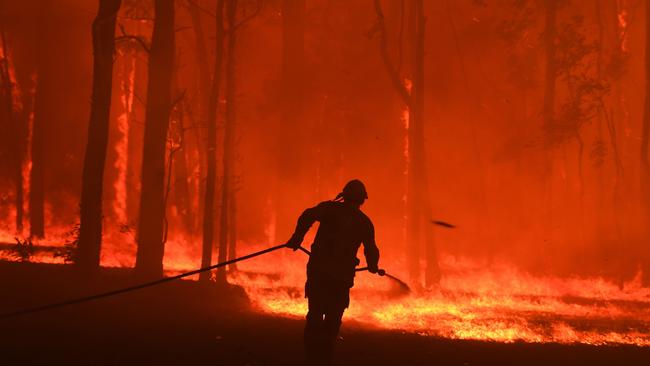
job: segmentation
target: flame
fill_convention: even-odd
[[[118,117],[117,124],[119,135],[118,139],[115,145],[115,149],[117,157],[114,166],[117,172],[117,177],[113,185],[115,192],[115,196],[112,208],[117,222],[122,223],[127,222],[127,179],[129,126],[133,108],[135,75],[135,57],[131,57],[127,68],[128,72],[121,84],[121,100],[122,112]]]
[[[23,107],[21,99],[21,95],[20,86],[17,82],[16,77],[15,65],[13,60],[12,53],[9,47],[9,44],[0,46],[0,61],[5,62],[9,73],[9,79],[11,86],[11,95],[12,103],[14,111],[22,111]],[[5,56],[4,52],[5,48],[7,50],[7,54]],[[1,39],[0,42],[1,45]]]
[[[370,326],[454,339],[464,339],[509,342],[521,341],[535,343],[628,344],[650,346],[650,289],[641,286],[640,274],[633,280],[620,286],[601,278],[576,278],[538,277],[519,271],[513,265],[501,264],[487,268],[478,263],[445,255],[441,261],[442,279],[439,289],[417,291],[407,296],[401,296],[390,289],[390,283],[384,279],[364,273],[357,276],[357,285],[352,291],[351,305],[344,317]],[[231,276],[231,281],[242,286],[260,311],[296,318],[306,314],[306,301],[302,297],[302,284],[305,276],[295,273],[275,273],[269,264],[267,275],[247,276],[246,268],[258,270],[262,261],[241,264],[244,272]],[[281,258],[277,255],[276,260],[266,261],[276,268]],[[299,268],[295,264],[278,266],[284,268]]]
[[[34,117],[34,111],[32,110],[29,114],[27,124],[27,134],[25,144],[26,148],[25,153],[25,158],[22,163],[22,177],[24,197],[29,197],[31,188],[31,173],[33,164],[31,151],[32,151]],[[29,200],[25,199],[23,202],[23,212],[29,214]],[[29,232],[30,228],[30,224],[29,220],[23,220],[23,230],[27,230],[24,232]],[[30,95],[33,96],[35,92],[36,78],[35,73],[32,77],[34,87]]]
[[[619,32],[619,36],[620,48],[623,53],[628,53],[628,36],[627,32],[628,22],[628,13],[626,9],[626,0],[618,0],[617,3],[617,16]]]
[[[432,289],[420,289],[408,294],[396,290],[388,279],[362,272],[357,275],[355,287],[351,290],[351,304],[344,317],[366,326],[447,338],[504,342],[557,343],[567,344],[578,343],[595,345],[618,344],[650,346],[650,288],[642,286],[640,273],[631,281],[618,285],[603,278],[564,278],[553,276],[536,276],[522,271],[507,263],[490,264],[449,255],[441,255],[442,278],[439,287]],[[259,312],[300,319],[307,313],[307,303],[303,296],[306,256],[288,251],[278,251],[253,260],[241,262],[238,271],[229,273],[229,282],[242,286]],[[199,245],[190,245],[186,238],[176,233],[167,243],[164,264],[168,276],[199,267],[200,262]],[[121,232],[105,237],[105,241],[119,240],[128,244],[106,246],[102,254],[102,265],[109,267],[133,267],[136,246],[132,232]],[[46,240],[41,238],[33,244],[39,246],[56,246],[70,239],[70,233],[62,229],[47,231],[54,233]],[[51,252],[40,251],[34,254],[30,261],[44,263],[62,263],[62,259],[54,257]],[[13,242],[11,233],[0,231],[0,242]],[[239,242],[249,252],[261,250],[263,246],[252,246]],[[1,251],[0,259],[17,260],[6,251]],[[398,276],[407,272],[398,266],[390,269]]]

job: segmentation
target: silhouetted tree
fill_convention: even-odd
[[[2,44],[2,53],[3,57],[0,61],[0,83],[1,87],[0,94],[2,96],[0,116],[2,119],[0,126],[8,132],[5,140],[2,141],[7,142],[9,159],[8,163],[14,183],[15,191],[15,207],[16,211],[15,220],[15,232],[20,235],[23,229],[23,204],[24,198],[22,168],[24,156],[25,130],[21,116],[21,112],[24,114],[27,109],[27,105],[23,105],[22,111],[14,107],[14,94],[17,94],[11,75],[9,54],[9,50],[6,33],[4,27],[0,25],[0,41]]]
[[[646,5],[645,54],[645,90],[644,111],[642,127],[640,155],[641,183],[641,200],[645,215],[643,219],[647,221],[650,217],[650,164],[648,158],[650,138],[650,3],[646,1]],[[646,249],[642,251],[643,255],[641,259],[644,273],[644,284],[650,283],[650,259],[648,256],[649,251]]]
[[[650,4],[646,3],[646,32],[645,55],[645,71],[646,75],[645,80],[645,89],[644,112],[642,126],[640,157],[643,201],[647,206],[650,201],[650,164],[648,159],[650,136]]]
[[[219,98],[219,91],[221,83],[223,55],[224,49],[224,33],[223,16],[224,0],[217,0],[216,16],[215,53],[214,70],[208,105],[207,136],[207,175],[204,199],[203,231],[202,252],[202,267],[210,266],[212,259],[212,253],[215,229],[214,227],[215,215],[216,176],[217,164],[216,152],[217,146],[217,122]],[[210,279],[210,272],[204,272],[200,274],[200,280],[206,281]]]
[[[437,283],[440,275],[436,248],[433,242],[432,234],[429,222],[431,213],[431,204],[428,189],[428,177],[424,136],[424,47],[425,27],[424,4],[422,0],[409,0],[408,5],[408,32],[407,41],[412,53],[410,87],[400,74],[399,70],[394,66],[389,54],[384,16],[380,0],[375,0],[374,4],[377,22],[371,31],[370,36],[378,32],[381,57],[393,85],[408,109],[409,114],[408,127],[408,160],[407,165],[406,230],[407,259],[411,279],[417,283],[421,282],[420,261],[423,255],[422,246],[424,242],[424,254],[427,264],[425,275],[426,285],[433,285]]]
[[[51,72],[46,64],[48,57],[45,45],[49,24],[47,13],[50,6],[49,2],[44,2],[39,9],[37,27],[36,58],[37,80],[34,101],[34,114],[32,127],[30,185],[29,190],[29,205],[30,237],[43,237],[45,233],[44,193],[45,185],[44,146],[46,142],[46,127],[48,116],[47,105],[47,93],[49,86],[53,83]]]
[[[93,50],[93,79],[91,103],[91,111],[88,132],[88,137],[84,162],[82,181],[82,188],[80,208],[80,225],[77,264],[84,269],[96,268],[99,266],[102,235],[102,201],[104,169],[107,151],[112,85],[113,57],[115,48],[115,31],[117,14],[121,4],[121,0],[100,0],[97,15],[92,26]]]
[[[193,113],[188,113],[188,117],[194,121],[193,125],[202,127],[208,123],[208,112],[211,94],[211,76],[208,64],[209,59],[207,49],[201,14],[205,9],[201,7],[200,0],[189,1],[189,9],[195,41],[195,61],[198,66],[197,71],[196,91],[198,102],[196,102],[198,121],[195,121]],[[202,133],[202,128],[193,128],[194,143],[196,150],[199,177],[203,177],[207,175],[207,151],[206,136]],[[198,181],[197,193],[199,197],[204,198],[206,188],[202,178]],[[198,199],[198,212],[204,212],[205,199]],[[203,220],[201,220],[201,225],[203,225]]]
[[[307,149],[303,145],[306,138],[305,128],[304,111],[305,76],[304,72],[305,0],[282,0],[281,4],[282,24],[282,39],[280,81],[280,94],[278,99],[280,116],[278,129],[284,132],[278,134],[275,148],[277,156],[277,172],[278,180],[274,189],[273,199],[276,206],[284,209],[290,216],[281,214],[276,216],[276,232],[289,234],[294,228],[295,222],[294,215],[299,213],[302,208],[305,192],[295,189],[302,181],[306,167],[310,166],[305,158]]]
[[[545,25],[543,37],[545,52],[545,77],[543,107],[543,119],[546,126],[553,126],[554,114],[556,79],[557,74],[556,67],[556,24],[557,0],[545,0]]]
[[[154,0],[155,18],[149,60],[147,95],[142,170],[142,189],[140,199],[140,216],[138,230],[138,247],[136,257],[136,270],[139,275],[147,277],[162,277],[164,248],[163,237],[165,166],[165,156],[167,135],[171,108],[171,85],[173,70],[175,40],[174,27],[174,0]]]
[[[219,247],[219,262],[223,262],[228,258],[229,242],[231,236],[236,235],[232,226],[232,222],[234,222],[234,217],[230,217],[231,211],[231,203],[232,197],[235,193],[233,188],[233,173],[235,153],[235,105],[234,101],[235,97],[235,64],[236,60],[235,55],[235,49],[237,37],[236,24],[237,0],[226,0],[226,16],[228,25],[227,48],[225,70],[225,95],[226,101],[224,143],[222,188]],[[221,267],[217,272],[217,281],[226,281],[226,275],[225,268]]]

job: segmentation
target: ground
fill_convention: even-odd
[[[192,281],[177,281],[160,286],[97,301],[8,319],[0,319],[0,365],[11,365],[293,365],[302,365],[302,321],[261,314],[251,309],[244,292],[235,286],[202,286]],[[386,330],[372,329],[348,321],[343,327],[336,355],[336,365],[615,365],[650,365],[650,348],[623,346],[600,347],[580,345],[502,343],[450,340]],[[79,276],[71,266],[0,262],[0,312],[4,313],[22,308],[40,305],[117,288],[133,283],[131,273],[125,269],[104,269],[96,276]]]

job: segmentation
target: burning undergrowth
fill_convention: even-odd
[[[440,261],[442,276],[438,287],[427,289],[415,286],[409,293],[395,281],[365,272],[358,273],[351,297],[351,304],[345,316],[348,322],[352,321],[360,326],[396,330],[446,338],[512,342],[518,341],[540,343],[629,344],[650,347],[650,288],[642,286],[640,273],[631,281],[618,284],[604,278],[565,277],[533,275],[506,263],[487,265],[483,262],[446,255]],[[229,282],[243,287],[257,310],[274,315],[301,318],[307,311],[304,289],[306,256],[301,253],[281,250],[262,257],[239,263],[237,271],[229,271]],[[131,267],[134,263],[133,258],[135,247],[128,232],[121,232],[108,243],[102,257],[103,265],[109,267]],[[176,274],[198,267],[199,252],[170,241],[165,258],[167,274]],[[36,262],[63,263],[63,258],[55,255],[61,249],[50,240],[46,242],[36,241],[30,260]],[[384,260],[385,269],[399,278],[404,278],[405,269]],[[17,260],[6,247],[0,254],[4,260]],[[247,253],[264,248],[244,246]]]
[[[432,289],[417,289],[407,294],[393,281],[363,272],[357,275],[356,285],[352,292],[351,305],[345,316],[364,325],[456,339],[467,339],[509,342],[513,341],[601,344],[623,344],[650,345],[650,289],[641,286],[640,274],[632,281],[619,285],[602,278],[569,278],[533,276],[510,265],[502,264],[486,267],[476,262],[445,256],[441,263],[442,277],[439,287]],[[304,268],[305,259],[281,253],[271,255],[263,260],[241,264],[242,268],[269,273],[265,276],[232,275],[231,280],[243,287],[260,310],[271,313],[301,318],[306,312],[306,302],[303,298]]]

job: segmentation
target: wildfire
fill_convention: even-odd
[[[125,79],[121,84],[121,101],[122,113],[118,116],[117,121],[119,136],[115,149],[117,156],[114,166],[117,172],[117,178],[113,185],[116,192],[113,205],[113,210],[116,217],[117,221],[123,223],[127,222],[127,176],[128,154],[129,121],[132,114],[134,95],[135,71],[135,57],[131,57],[127,68],[126,65],[124,73]]]
[[[418,289],[410,293],[404,293],[388,279],[362,272],[357,277],[350,305],[345,317],[363,326],[397,330],[437,337],[505,342],[519,341],[537,343],[627,344],[650,347],[650,289],[641,285],[640,274],[629,282],[619,285],[602,278],[570,278],[534,276],[505,263],[486,265],[480,262],[443,255],[440,263],[442,275],[440,285],[434,289]],[[238,271],[229,273],[229,282],[242,286],[258,310],[274,315],[299,318],[306,314],[307,302],[303,297],[306,257],[297,253],[279,251],[263,258],[240,263]],[[177,238],[171,238],[166,247],[165,266],[168,274],[175,274],[196,268],[200,263],[198,249]],[[134,265],[135,244],[132,233],[125,232],[111,237],[115,240],[127,241],[128,245],[112,245],[102,254],[102,265],[109,267],[130,267]],[[34,262],[61,263],[63,259],[54,257],[51,251],[36,251],[29,259]],[[64,242],[70,238],[70,233],[59,230],[58,237],[34,242],[37,247],[53,246],[55,241]],[[13,242],[12,235],[0,231],[0,241]],[[17,260],[4,250],[0,255],[2,259]],[[397,275],[407,272],[383,263]],[[248,252],[263,248],[246,246]]]
[[[628,50],[628,46],[627,44],[628,38],[627,32],[628,22],[628,13],[626,9],[626,0],[618,0],[617,5],[618,11],[617,16],[619,32],[619,38],[621,51],[625,54]]]
[[[650,347],[650,289],[641,286],[640,274],[633,280],[620,286],[601,278],[578,278],[536,277],[518,270],[513,266],[505,264],[484,267],[479,263],[443,255],[441,263],[442,279],[439,287],[431,290],[420,290],[410,294],[402,294],[386,279],[364,273],[357,275],[357,285],[352,291],[351,305],[346,314],[346,318],[371,326],[455,339],[467,339],[506,342],[520,341],[540,343],[631,344]],[[275,260],[241,264],[243,271],[231,277],[231,281],[244,287],[249,296],[260,311],[291,317],[303,317],[306,312],[306,303],[302,292],[304,260],[291,259],[291,264],[279,266],[284,269],[298,269],[282,274],[273,271],[282,259],[279,254]],[[260,264],[273,263],[274,268],[268,267],[265,275],[260,275]],[[246,269],[255,270],[252,276]]]

